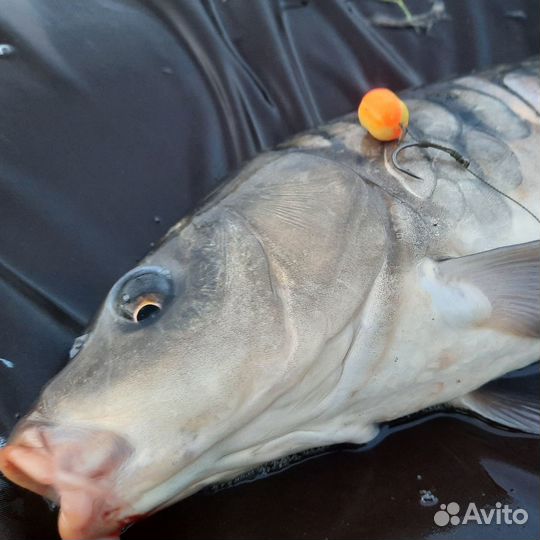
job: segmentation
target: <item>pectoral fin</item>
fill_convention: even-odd
[[[540,240],[527,243],[499,248],[468,256],[443,261],[437,264],[436,273],[440,284],[438,289],[444,292],[444,285],[449,290],[453,290],[456,294],[446,295],[445,300],[450,299],[454,306],[441,302],[441,309],[466,314],[469,309],[478,311],[479,316],[474,319],[475,323],[493,327],[499,330],[525,336],[540,337]]]
[[[535,376],[504,378],[493,381],[475,391],[453,401],[451,405],[459,409],[469,410],[481,416],[501,425],[529,433],[540,434],[540,375]]]

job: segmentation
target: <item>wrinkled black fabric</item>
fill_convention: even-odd
[[[0,43],[12,46],[0,50],[0,317],[0,357],[15,363],[13,369],[0,361],[0,436],[7,436],[18,415],[26,411],[45,382],[65,364],[71,342],[87,324],[113,282],[140,259],[154,242],[245,160],[292,134],[352,110],[368,87],[384,85],[398,90],[501,63],[520,60],[539,51],[539,3],[534,0],[445,0],[450,19],[436,23],[428,33],[376,27],[369,20],[376,12],[401,17],[401,11],[394,5],[373,0],[205,0],[0,0]],[[0,483],[0,537],[8,539],[55,538],[54,519],[39,499]],[[408,0],[408,5],[415,14],[430,9],[429,0]],[[320,531],[320,537],[344,534],[340,528]],[[301,527],[289,533],[284,525],[282,537],[299,535]]]

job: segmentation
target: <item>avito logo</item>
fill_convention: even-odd
[[[460,505],[456,502],[451,502],[447,504],[441,504],[440,509],[434,515],[434,520],[435,524],[442,527],[449,524],[454,525],[465,525],[469,523],[474,523],[482,525],[496,524],[499,525],[503,524],[510,525],[514,524],[518,525],[522,525],[526,523],[528,519],[528,514],[526,510],[519,508],[513,509],[508,505],[497,502],[494,507],[480,508],[473,502],[469,503],[463,517],[460,517]]]

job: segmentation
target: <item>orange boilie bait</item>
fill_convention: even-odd
[[[385,88],[377,88],[371,90],[364,95],[358,109],[358,115],[361,125],[376,139],[382,141],[390,141],[398,139],[403,135],[404,128],[408,127],[409,119],[409,112],[407,107],[394,92]]]

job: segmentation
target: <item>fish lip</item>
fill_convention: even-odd
[[[13,483],[56,502],[58,498],[56,493],[46,486],[34,480],[9,459],[12,447],[34,448],[39,449],[45,446],[42,438],[39,434],[39,422],[30,418],[36,413],[32,412],[18,422],[9,437],[4,448],[0,448],[0,473],[4,475],[9,481]]]
[[[128,505],[120,504],[95,512],[87,524],[78,529],[75,536],[71,533],[61,537],[66,540],[74,538],[78,540],[91,540],[97,538],[117,538],[123,530],[143,517],[134,514],[123,518],[129,510]],[[42,496],[60,506],[60,516],[62,511],[61,496],[56,488],[45,483],[41,483],[34,479],[10,459],[11,448],[22,445],[9,445],[0,450],[0,472],[10,481],[23,488]]]
[[[100,448],[110,448],[113,461],[110,468],[100,469],[100,465],[85,470],[62,465],[62,439],[55,438],[54,430],[65,428],[55,422],[38,420],[39,414],[32,413],[15,427],[5,448],[0,449],[0,470],[8,480],[50,500],[60,506],[59,526],[63,527],[62,537],[67,539],[87,540],[118,535],[123,526],[139,519],[125,499],[118,495],[118,473],[131,454],[132,449],[128,442],[112,433],[104,432],[106,438],[100,443],[98,438],[98,457]],[[71,426],[66,429],[68,439],[75,432],[75,440],[85,448],[87,439],[77,439],[79,432],[88,437],[92,437],[92,430]],[[77,502],[81,496],[90,504],[87,514],[82,521],[78,519],[81,507]],[[75,506],[71,504],[65,513],[64,503],[76,495]],[[91,450],[89,457],[91,463],[93,454]]]
[[[54,488],[35,480],[10,459],[11,450],[15,445],[9,444],[4,448],[0,449],[0,473],[11,482],[16,485],[40,495],[57,504],[59,500],[59,496]]]
[[[6,446],[13,445],[19,445],[27,447],[40,448],[46,446],[46,442],[41,435],[41,430],[47,428],[54,428],[57,424],[54,422],[43,417],[36,411],[32,411],[18,422],[12,431],[8,439]],[[34,437],[32,437],[32,433],[34,433]]]

